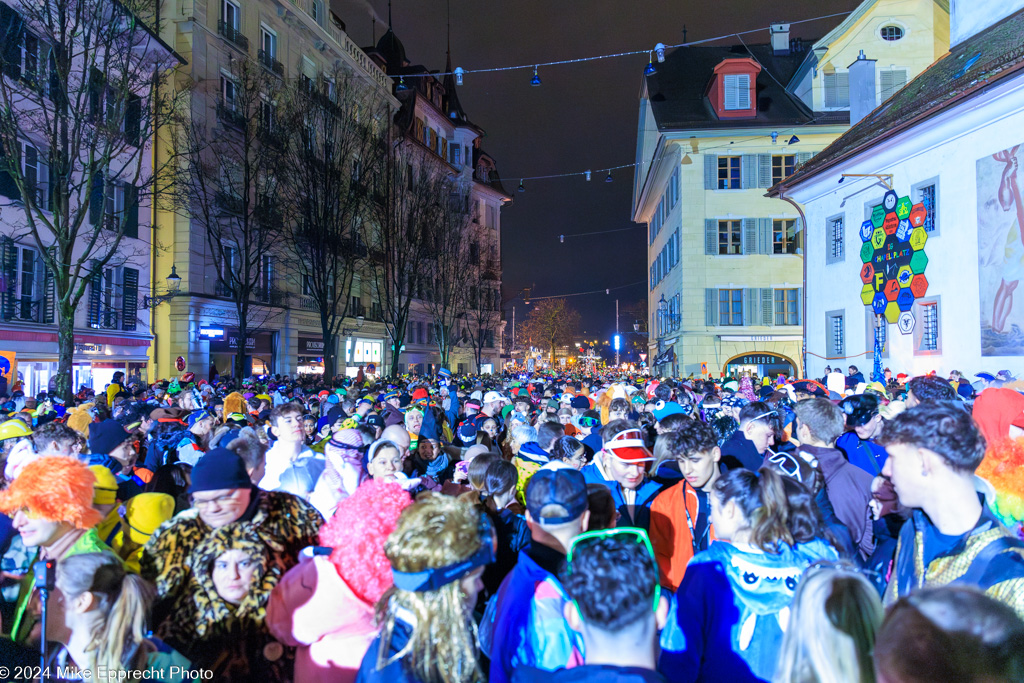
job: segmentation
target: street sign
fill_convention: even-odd
[[[910,311],[905,311],[900,314],[897,325],[901,333],[905,335],[913,333],[916,321],[913,315]]]
[[[645,362],[647,357],[647,354],[642,353],[638,354],[638,355],[641,361],[641,362]]]

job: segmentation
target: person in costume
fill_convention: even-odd
[[[476,628],[472,613],[482,586],[483,568],[494,560],[496,539],[489,517],[472,504],[431,492],[420,497],[418,501],[404,510],[384,546],[384,552],[391,564],[394,586],[386,591],[378,604],[377,618],[382,630],[364,656],[356,680],[360,683],[474,683],[487,680],[478,660]]]

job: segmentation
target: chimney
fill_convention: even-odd
[[[854,125],[876,108],[876,60],[866,58],[862,49],[856,61],[849,66],[850,125]]]
[[[790,23],[773,23],[770,27],[771,42],[774,54],[782,55],[789,54],[790,48],[789,37]]]

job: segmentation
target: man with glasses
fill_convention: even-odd
[[[669,608],[669,600],[662,596],[650,540],[642,529],[624,528],[587,532],[576,537],[570,546],[565,567],[561,573],[561,581],[570,600],[564,611],[567,622],[583,639],[586,655],[584,666],[547,672],[528,667],[518,668],[513,678],[515,682],[545,682],[558,683],[572,681],[658,683],[667,680],[656,671],[659,632],[666,624]]]
[[[269,549],[268,571],[278,568],[282,574],[298,562],[298,553],[305,547],[317,544],[322,518],[315,508],[290,493],[264,491],[253,486],[244,462],[239,455],[225,448],[214,448],[201,457],[192,471],[191,495],[193,507],[180,513],[156,529],[144,548],[140,562],[141,575],[156,584],[157,598],[153,613],[154,632],[178,648],[196,637],[195,624],[202,622],[193,597],[203,591],[193,572],[191,558],[193,552],[214,530],[233,523],[249,525]]]
[[[573,539],[586,530],[589,520],[587,485],[581,473],[562,462],[551,462],[540,468],[532,477],[526,491],[527,522],[531,531],[531,544],[520,552],[516,566],[506,578],[488,608],[484,620],[492,634],[490,683],[508,683],[517,668],[527,666],[549,671],[575,666],[582,662],[583,642],[580,634],[572,629],[566,621],[564,610],[569,600],[558,578]]]

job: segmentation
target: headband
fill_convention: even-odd
[[[446,585],[462,578],[478,568],[494,562],[496,558],[496,537],[493,527],[487,514],[481,513],[478,529],[481,539],[481,547],[471,556],[459,562],[438,568],[429,568],[419,572],[402,572],[392,568],[392,576],[395,587],[412,592],[423,592],[437,590]]]

